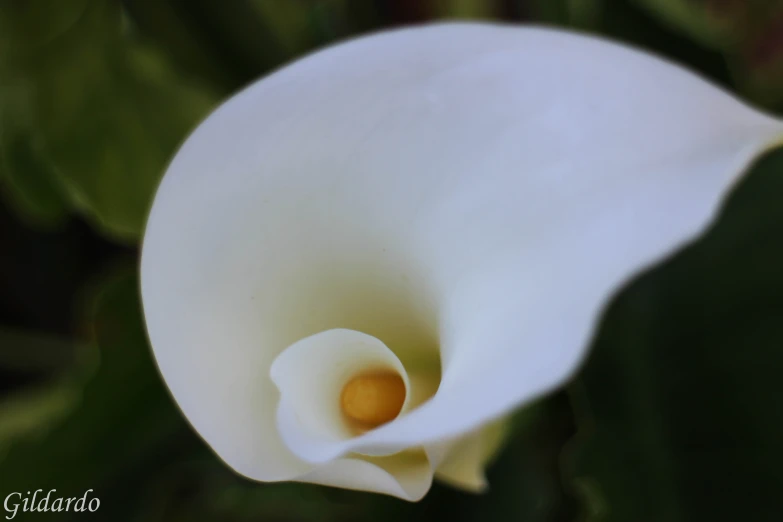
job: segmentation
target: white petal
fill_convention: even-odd
[[[485,473],[486,467],[490,461],[496,454],[507,435],[508,427],[506,421],[500,421],[485,426],[474,432],[464,436],[452,446],[446,458],[438,465],[435,475],[438,479],[460,489],[476,492],[484,492],[488,486]]]
[[[483,492],[487,487],[487,483],[482,458],[482,444],[480,435],[468,435],[454,448],[454,452],[441,466],[436,474],[438,479],[459,488],[475,492]]]
[[[161,372],[183,412],[214,450],[238,471],[261,480],[290,479],[311,469],[287,450],[275,428],[274,413],[279,396],[267,373],[277,354],[300,339],[334,327],[357,330],[381,339],[404,363],[420,355],[436,366],[439,347],[444,380],[432,401],[334,451],[333,457],[355,451],[388,449],[457,437],[563,383],[582,360],[600,310],[620,284],[705,230],[725,195],[753,159],[781,136],[781,125],[680,68],[644,54],[597,39],[545,29],[457,23],[395,31],[349,42],[305,59],[257,83],[223,105],[194,132],[173,161],[161,185],[150,216],[142,255],[142,291],[149,334]]]
[[[410,451],[387,457],[344,458],[327,463],[300,477],[297,481],[314,483],[337,487],[388,494],[410,501],[419,501],[431,486],[433,475],[431,467],[426,455],[421,451]]]
[[[363,333],[345,329],[334,329],[305,338],[284,350],[272,365],[270,374],[281,395],[278,411],[278,428],[288,447],[299,457],[309,461],[319,461],[318,454],[333,444],[349,440],[357,435],[344,418],[340,404],[340,395],[345,384],[353,377],[364,372],[386,370],[397,374],[402,378],[406,391],[406,397],[401,411],[405,411],[411,400],[411,385],[406,370],[395,354],[378,339]],[[386,454],[405,449],[399,448]]]
[[[333,329],[300,340],[284,350],[272,364],[270,374],[280,393],[277,420],[278,429],[285,443],[299,458],[312,463],[321,463],[332,459],[334,454],[342,453],[343,444],[349,443],[357,434],[354,428],[346,422],[340,407],[340,395],[344,386],[352,377],[366,372],[386,370],[398,374],[405,385],[406,396],[400,411],[401,415],[431,397],[439,386],[440,374],[416,373],[411,377],[396,355],[378,339],[363,333],[346,329]],[[406,449],[404,446],[376,451],[367,447],[364,453],[375,456],[386,456]]]

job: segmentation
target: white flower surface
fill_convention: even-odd
[[[592,37],[541,28],[457,22],[394,30],[349,41],[308,56],[258,81],[224,103],[195,130],[173,160],[157,192],[143,241],[141,288],[148,333],[161,374],[186,418],[220,458],[236,471],[258,481],[301,481],[378,492],[418,501],[429,489],[434,477],[470,491],[485,488],[484,466],[502,439],[504,416],[566,382],[583,361],[602,308],[623,283],[697,236],[710,224],[724,197],[758,155],[781,140],[783,126],[684,69],[645,53]]]

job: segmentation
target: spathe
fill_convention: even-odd
[[[687,71],[650,55],[598,39],[550,29],[479,24],[440,24],[376,34],[318,52],[254,84],[222,105],[191,135],[172,162],[157,193],[144,238],[141,273],[143,303],[151,343],[163,377],[187,418],[221,458],[237,471],[256,480],[303,480],[383,492],[414,500],[422,496],[441,462],[458,469],[447,449],[463,446],[458,439],[563,383],[583,360],[595,323],[608,299],[626,280],[693,239],[708,226],[726,194],[755,158],[782,138],[783,126]],[[440,360],[441,381],[433,399],[384,426],[360,436],[292,451],[275,423],[280,394],[269,376],[272,363],[287,347],[307,337],[338,327],[380,338],[406,365],[430,368]],[[403,448],[422,448],[409,464],[400,464],[400,456],[357,458],[353,454],[385,455]],[[479,461],[462,482],[480,485]]]

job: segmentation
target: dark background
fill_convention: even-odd
[[[606,313],[585,367],[565,388],[518,413],[511,442],[489,470],[490,492],[477,497],[436,485],[422,502],[413,504],[382,496],[300,484],[257,484],[237,477],[214,457],[180,417],[155,370],[142,325],[136,277],[139,240],[152,194],[170,156],[191,128],[223,98],[262,75],[318,46],[376,29],[437,19],[493,19],[560,26],[609,36],[672,58],[773,113],[783,111],[783,3],[768,0],[15,0],[0,0],[0,494],[57,488],[57,496],[80,496],[89,488],[102,501],[99,512],[73,516],[108,521],[422,521],[426,520],[559,522],[584,520],[616,522],[783,521],[783,149],[761,157],[726,205],[717,224],[702,239],[621,290]],[[69,520],[69,515],[20,513],[15,520]]]

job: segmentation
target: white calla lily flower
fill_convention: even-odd
[[[564,384],[583,360],[602,309],[622,284],[706,230],[725,196],[755,158],[781,140],[783,125],[680,67],[633,49],[592,37],[543,28],[457,23],[394,30],[358,39],[313,54],[257,82],[222,105],[194,131],[173,160],[157,192],[142,245],[141,288],[149,336],[160,371],[184,415],[215,452],[236,471],[258,481],[304,481],[420,499],[436,477],[469,491],[485,488],[484,466],[501,439],[502,419],[514,409]]]

